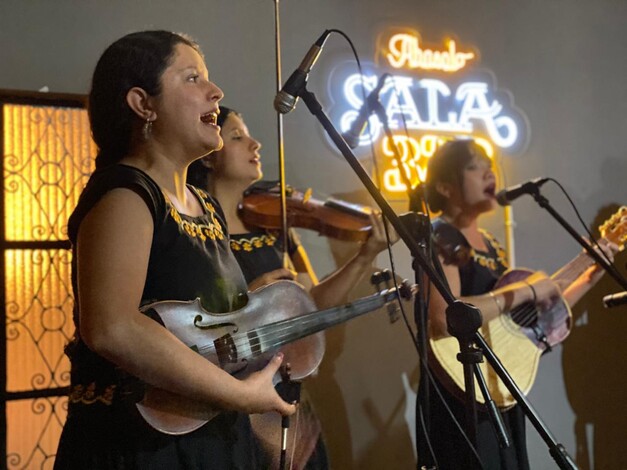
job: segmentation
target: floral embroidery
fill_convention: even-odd
[[[207,201],[207,195],[203,191],[194,189],[199,197],[209,218],[209,224],[201,224],[183,219],[180,214],[166,196],[166,200],[170,208],[170,215],[179,226],[185,232],[190,236],[196,238],[200,238],[203,242],[208,238],[211,240],[224,240],[224,232],[222,226],[215,216],[216,212],[215,208],[211,203]]]
[[[245,238],[241,238],[238,240],[230,239],[230,246],[233,251],[245,251],[250,252],[256,249],[261,248],[265,246],[274,246],[277,239],[275,235],[269,234],[265,234],[260,236],[255,236],[249,239]]]
[[[96,385],[94,381],[87,386],[80,384],[72,386],[69,396],[69,401],[72,403],[80,403],[89,405],[100,402],[106,405],[111,405],[113,401],[116,385],[109,385],[99,394],[96,393]]]
[[[496,252],[497,258],[495,259],[491,257],[480,254],[474,249],[471,250],[471,255],[478,264],[491,270],[492,271],[497,271],[498,269],[497,263],[506,269],[509,267],[505,251],[493,236],[484,230],[480,230],[483,236],[487,239],[489,244],[494,250]]]

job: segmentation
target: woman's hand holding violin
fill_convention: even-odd
[[[277,353],[263,369],[252,374],[242,381],[246,385],[247,389],[245,395],[248,396],[247,402],[242,406],[242,410],[249,414],[270,412],[275,411],[284,416],[292,415],[296,410],[296,405],[285,402],[277,393],[273,383],[273,378],[281,365],[283,360],[283,353]]]

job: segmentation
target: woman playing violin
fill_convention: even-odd
[[[491,161],[482,148],[471,140],[456,140],[445,143],[429,161],[427,176],[427,193],[430,210],[442,213],[433,223],[436,238],[441,236],[440,244],[448,246],[466,246],[470,252],[467,262],[455,264],[445,256],[441,256],[444,273],[454,296],[478,307],[482,314],[484,324],[519,305],[530,302],[540,306],[547,304],[563,291],[563,297],[571,306],[597,281],[604,272],[596,265],[585,271],[570,285],[560,285],[540,271],[522,281],[495,289],[496,282],[507,268],[506,254],[493,236],[479,227],[478,220],[481,215],[495,208],[496,180]],[[516,406],[503,412],[503,420],[513,444],[505,450],[500,449],[487,415],[480,411],[477,432],[476,447],[485,469],[529,469],[525,438],[525,422],[522,410]],[[431,425],[429,438],[440,469],[466,468],[469,448],[435,391],[431,390]],[[445,311],[446,304],[438,291],[432,288],[429,306],[430,335],[434,338],[448,336]],[[448,406],[461,424],[465,424],[464,404],[443,387],[439,386]],[[429,452],[425,436],[418,433],[419,460],[426,465]],[[615,244],[601,241],[602,248],[611,260],[618,248]]]
[[[253,183],[262,177],[260,154],[261,144],[251,136],[241,114],[222,106],[218,121],[224,143],[222,149],[192,164],[188,181],[197,186],[208,190],[210,194],[220,201],[231,236],[231,247],[243,270],[251,290],[279,279],[296,279],[307,289],[320,309],[331,307],[346,302],[351,290],[369,268],[375,258],[387,245],[382,218],[378,215],[371,215],[371,236],[361,245],[357,254],[335,272],[319,283],[305,251],[292,230],[289,231],[288,252],[292,267],[284,267],[280,245],[282,237],[278,234],[246,224],[238,210],[244,191]],[[317,425],[318,432],[299,438],[297,452],[305,463],[309,459],[308,468],[327,468],[326,457]],[[300,426],[316,429],[314,413],[302,414]],[[309,406],[304,402],[301,407]]]

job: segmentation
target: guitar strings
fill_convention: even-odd
[[[527,302],[516,307],[506,314],[514,323],[514,325],[506,325],[501,322],[490,324],[491,330],[497,334],[504,330],[508,330],[515,329],[519,331],[524,328],[530,327],[535,323],[537,323],[542,314],[533,303]],[[569,286],[580,275],[587,269],[593,265],[594,261],[585,252],[581,252],[576,257],[553,276],[554,280],[558,278],[566,281]],[[566,316],[565,318],[551,325],[552,330],[560,328],[570,321],[570,316]],[[493,342],[494,347],[502,346],[510,340],[506,335],[500,338],[502,339]],[[534,333],[534,339],[530,339],[540,344],[545,344]],[[551,347],[555,345],[548,342]],[[546,332],[543,332],[547,337]]]

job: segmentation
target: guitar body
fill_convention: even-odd
[[[501,315],[481,327],[479,331],[496,354],[521,390],[526,394],[530,391],[536,376],[540,357],[543,351],[559,343],[569,335],[571,323],[571,312],[562,297],[556,299],[548,309],[540,312],[530,304],[526,304],[512,311]],[[442,382],[451,393],[463,400],[465,387],[464,382],[463,366],[457,359],[459,345],[455,337],[448,337],[430,341],[430,352],[435,361],[432,361],[434,370]],[[480,366],[493,400],[502,409],[511,408],[517,402],[493,370],[485,361]],[[494,289],[527,279],[534,271],[521,269],[507,271],[497,282]],[[478,403],[484,403],[483,395],[475,383],[475,393]]]
[[[159,315],[165,327],[184,343],[224,370],[241,379],[263,368],[277,351],[284,353],[284,363],[290,363],[291,380],[302,380],[316,370],[320,364],[324,353],[324,332],[316,333],[277,348],[267,347],[265,334],[259,328],[317,310],[314,302],[299,284],[291,281],[281,281],[261,288],[249,295],[249,302],[243,309],[225,314],[216,314],[204,311],[198,299],[191,301],[167,301],[154,303],[143,307],[143,311],[153,310]],[[197,403],[169,392],[154,388],[148,388],[143,399],[137,406],[142,417],[154,428],[166,434],[185,434],[199,428],[220,412],[208,407],[206,403]],[[281,378],[276,374],[275,385]]]
[[[533,314],[533,318],[516,322],[520,327],[522,332],[541,352],[562,342],[570,333],[572,326],[572,314],[568,305],[561,296],[555,299],[549,308],[543,311],[538,315],[537,310]],[[497,282],[494,289],[500,288],[516,282],[522,281],[531,275],[533,271],[525,269],[514,269],[506,272]],[[516,317],[515,313],[510,312],[505,316],[509,316],[512,321],[516,321]],[[537,337],[543,332],[546,338],[543,342]]]

